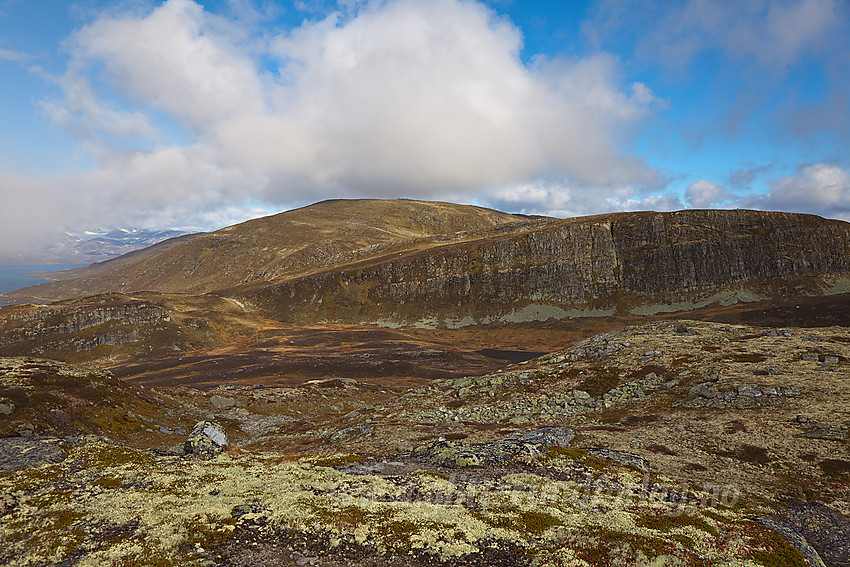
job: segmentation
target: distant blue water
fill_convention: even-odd
[[[16,290],[36,284],[49,282],[50,280],[37,277],[33,277],[32,272],[47,272],[83,266],[88,264],[51,264],[47,265],[0,265],[0,293],[4,293]],[[0,302],[0,305],[9,305],[9,303]]]

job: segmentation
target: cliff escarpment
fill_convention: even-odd
[[[457,326],[631,312],[638,313],[684,310],[700,305],[823,293],[834,287],[837,279],[850,275],[850,224],[806,215],[749,211],[689,211],[670,213],[626,213],[558,221],[470,241],[432,247],[386,259],[369,260],[270,285],[248,286],[226,290],[273,318],[295,322],[317,321],[368,322],[430,326]]]
[[[511,215],[478,207],[404,200],[357,200],[324,202],[179,241],[75,272],[78,277],[21,290],[16,296],[46,301],[113,292],[129,294],[147,291],[198,295],[211,294],[235,299],[251,313],[286,323],[362,323],[392,326],[451,327],[597,316],[685,311],[708,305],[850,292],[850,224],[809,215],[741,210],[689,210],[669,213],[637,212],[564,219]]]

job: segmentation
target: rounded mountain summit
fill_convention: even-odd
[[[410,200],[330,200],[207,233],[179,237],[118,258],[66,273],[63,280],[15,292],[17,299],[57,300],[110,292],[152,292],[219,295],[235,300],[246,309],[279,321],[294,323],[371,323],[389,326],[451,327],[631,313],[644,314],[690,310],[706,305],[836,294],[850,291],[850,223],[810,215],[742,210],[687,210],[667,213],[632,212],[563,219],[509,214],[474,206]]]

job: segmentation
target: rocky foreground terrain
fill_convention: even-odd
[[[850,333],[846,328],[767,328],[688,321],[665,321],[627,327],[588,338],[570,347],[480,376],[434,380],[416,389],[394,390],[351,379],[320,379],[295,387],[225,386],[205,391],[185,387],[152,389],[123,383],[107,371],[28,357],[0,359],[2,411],[3,443],[0,564],[17,565],[847,565],[850,560],[848,416]],[[184,442],[195,423],[208,420],[230,437],[225,447],[208,438],[205,451]]]
[[[62,280],[11,294],[20,305],[0,307],[0,565],[21,566],[591,566],[850,566],[850,224],[806,215],[744,211],[629,213],[572,219],[529,217],[446,203],[399,201],[329,201],[207,234],[175,239],[61,276]]]

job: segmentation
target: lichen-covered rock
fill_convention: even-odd
[[[61,461],[66,457],[66,453],[61,446],[63,439],[53,438],[25,437],[0,438],[0,474],[25,468],[38,466],[48,463],[56,463]]]
[[[719,392],[715,384],[708,382],[704,382],[695,385],[689,389],[687,396],[689,398],[703,397],[708,398],[714,398],[718,396]]]
[[[650,472],[649,462],[645,459],[633,454],[623,451],[604,448],[591,448],[586,451],[590,455],[598,458],[613,461],[628,466],[634,467],[646,473]]]
[[[209,400],[209,404],[219,410],[225,411],[233,408],[237,405],[237,401],[231,397],[227,397],[216,395],[212,395]]]
[[[820,502],[800,502],[790,504],[779,519],[801,536],[814,548],[827,566],[841,566],[850,565],[850,521],[841,514]]]
[[[366,437],[370,436],[374,433],[375,425],[370,423],[366,423],[364,424],[345,428],[333,434],[330,438],[330,442],[338,442],[345,441],[360,437]]]
[[[16,506],[17,502],[14,496],[10,494],[3,494],[0,498],[0,516],[5,515],[13,510]]]
[[[14,403],[10,402],[0,402],[0,414],[5,415],[10,415],[14,412],[16,407]]]
[[[514,438],[521,443],[534,444],[543,447],[551,447],[568,448],[575,435],[571,429],[564,427],[552,427],[548,428],[544,428],[525,433],[515,434],[517,437],[509,437],[508,439]]]
[[[223,452],[228,444],[227,436],[223,427],[218,423],[211,421],[201,421],[194,426],[190,434],[184,444],[184,454],[197,456],[201,458],[211,458]]]
[[[574,437],[573,431],[565,427],[552,427],[526,432],[517,432],[504,439],[480,445],[472,445],[441,439],[427,446],[416,449],[410,455],[423,462],[450,468],[462,468],[474,466],[488,466],[506,463],[521,455],[531,458],[539,457],[549,447],[567,448]]]
[[[803,437],[813,439],[817,439],[837,441],[844,441],[848,440],[848,427],[845,425],[837,426],[821,423],[799,414],[794,420],[794,424],[804,432],[797,434],[798,437]]]
[[[748,516],[748,519],[755,521],[785,538],[793,547],[803,555],[809,567],[827,567],[815,549],[810,545],[806,539],[789,526],[783,523],[768,517],[758,515]]]

